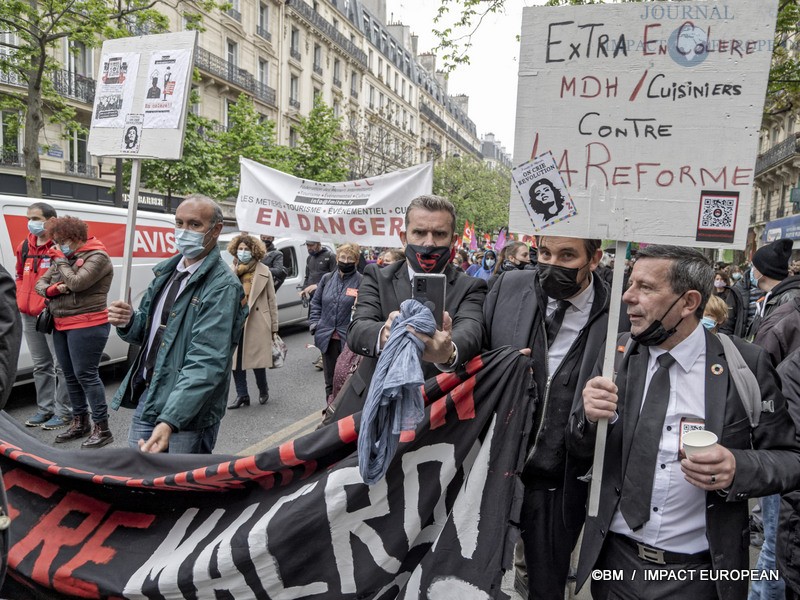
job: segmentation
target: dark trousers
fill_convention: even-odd
[[[342,342],[338,339],[330,339],[326,351],[322,353],[323,363],[323,369],[325,384],[325,393],[326,399],[332,395],[333,387],[333,379],[337,360],[342,351]]]
[[[718,598],[714,581],[703,581],[699,575],[700,571],[712,572],[711,563],[686,563],[661,565],[645,561],[638,557],[636,549],[623,541],[614,534],[609,533],[607,537],[594,571],[598,573],[609,573],[612,569],[622,574],[620,580],[606,581],[601,578],[593,579],[591,585],[592,600],[714,600]],[[668,580],[667,571],[674,571],[683,575],[675,580]],[[654,572],[661,577],[661,581],[644,575],[646,571]],[[693,579],[685,574],[691,571],[696,574]]]
[[[107,420],[108,414],[104,385],[99,375],[99,365],[110,331],[110,325],[107,323],[90,327],[60,331],[56,329],[52,334],[57,359],[63,370],[69,396],[73,411],[73,416],[82,416],[91,411],[92,422],[97,423]]]
[[[575,546],[580,532],[568,530],[564,525],[563,512],[563,487],[552,490],[536,489],[526,486],[520,520],[521,538],[523,542],[528,574],[529,599],[542,600],[563,600],[569,570],[571,553]]]
[[[249,396],[246,375],[246,370],[240,369],[235,369],[232,371],[234,380],[237,396]],[[265,368],[252,369],[255,376],[257,386],[260,394],[266,394],[268,391],[268,385]]]

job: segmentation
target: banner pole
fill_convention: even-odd
[[[138,206],[138,201],[141,167],[141,159],[133,158],[132,164],[125,240],[123,252],[122,277],[120,288],[120,299],[125,302],[130,304],[131,300],[130,295],[130,287],[133,253],[135,238],[135,228]]]
[[[622,289],[627,248],[627,242],[616,240],[615,261],[611,291],[605,352],[602,372],[603,376],[613,380],[614,374],[614,357],[615,357],[619,318],[621,307]],[[598,513],[600,492],[604,465],[604,457],[608,424],[608,419],[602,419],[597,423],[597,427],[588,508],[588,515],[594,518]]]

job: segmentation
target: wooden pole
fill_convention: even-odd
[[[130,286],[133,254],[135,239],[135,228],[138,205],[138,199],[141,169],[141,160],[137,158],[133,158],[132,164],[126,233],[123,256],[122,275],[122,279],[120,287],[120,299],[130,304]]]

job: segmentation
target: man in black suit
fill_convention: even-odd
[[[425,344],[422,367],[426,378],[450,370],[479,354],[483,341],[482,307],[487,290],[485,281],[458,272],[452,265],[451,255],[461,236],[455,232],[456,217],[453,205],[446,198],[430,195],[413,199],[406,212],[405,223],[406,231],[400,233],[400,239],[405,249],[406,260],[397,261],[383,269],[372,263],[366,267],[360,287],[355,313],[347,334],[347,342],[351,350],[365,357],[340,393],[333,418],[338,419],[361,410],[381,351],[388,339],[392,323],[399,313],[400,304],[411,297],[411,279],[414,273],[444,273],[447,279],[444,322],[442,330],[437,330],[432,337],[416,333]]]
[[[601,240],[544,236],[538,239],[539,270],[510,271],[503,274],[491,289],[483,309],[490,350],[508,345],[531,351],[535,391],[529,400],[534,405],[533,422],[522,475],[525,490],[520,520],[520,529],[528,575],[528,598],[538,600],[563,600],[571,557],[585,517],[586,483],[579,479],[588,472],[592,462],[567,456],[565,436],[570,413],[582,404],[582,389],[593,373],[598,354],[603,350],[607,330],[609,294],[606,283],[594,273],[602,257]]]
[[[700,325],[703,309],[712,291],[714,273],[707,259],[696,250],[671,246],[650,246],[640,251],[624,296],[631,322],[632,343],[621,364],[615,383],[604,377],[591,378],[584,389],[583,404],[570,418],[567,443],[571,451],[591,456],[598,419],[609,419],[598,516],[587,518],[578,569],[578,588],[597,569],[620,569],[624,581],[592,581],[593,599],[617,598],[658,599],[675,598],[745,600],[748,592],[748,578],[713,577],[716,572],[749,569],[748,499],[795,489],[800,481],[800,447],[795,439],[795,429],[766,352],[738,339],[734,343],[760,385],[763,407],[758,425],[752,426],[744,403],[738,393],[720,340]],[[686,459],[681,450],[685,432],[700,428],[716,433],[719,443]],[[695,573],[695,577],[677,577],[656,581],[646,578],[645,574],[665,575]]]

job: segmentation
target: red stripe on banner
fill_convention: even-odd
[[[345,443],[351,443],[357,440],[357,434],[355,426],[355,421],[352,415],[350,415],[338,421],[337,420],[338,431],[340,439]]]
[[[482,355],[478,355],[468,362],[465,367],[468,375],[473,376],[485,366],[482,357]]]
[[[233,469],[236,474],[241,477],[246,477],[250,478],[256,476],[262,476],[271,474],[275,471],[269,470],[264,470],[258,467],[256,463],[256,456],[254,455],[249,456],[238,459],[233,463]]]
[[[275,485],[275,474],[270,474],[263,478],[257,480],[258,485],[263,489],[268,490],[272,489]]]
[[[461,380],[455,372],[449,372],[436,375],[436,381],[443,393],[446,393],[455,386],[459,384]]]
[[[446,403],[446,397],[442,397],[431,404],[430,413],[430,429],[433,430],[445,425]]]
[[[279,447],[279,455],[282,462],[289,466],[294,466],[302,464],[302,460],[298,459],[295,453],[294,440],[286,442]]]
[[[317,460],[305,461],[305,469],[303,474],[302,479],[306,479],[312,475],[317,471],[318,465]]]
[[[281,478],[281,483],[279,484],[283,487],[289,484],[293,481],[294,477],[294,471],[291,469],[285,469],[278,472]]]
[[[454,389],[451,394],[459,420],[467,420],[475,418],[475,409],[473,392],[474,390],[476,378],[472,377]]]
[[[48,498],[54,494],[59,489],[59,486],[43,479],[30,474],[22,469],[17,468],[3,474],[3,482],[7,492],[16,486],[43,498]],[[13,520],[19,516],[20,512],[12,506],[9,501],[8,508],[8,516]]]
[[[400,443],[406,443],[411,442],[415,440],[415,430],[402,430],[399,439]]]

